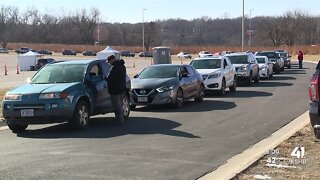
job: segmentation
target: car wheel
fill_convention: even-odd
[[[198,91],[197,97],[195,99],[196,102],[202,102],[204,98],[204,86],[201,84]]]
[[[13,132],[21,132],[25,131],[28,126],[28,124],[24,125],[26,124],[12,124],[8,123],[8,125],[9,129]]]
[[[286,68],[291,69],[291,65],[290,65]]]
[[[235,92],[237,87],[237,79],[235,75],[233,82],[233,85],[229,87],[229,88],[231,92]]]
[[[124,95],[123,100],[123,111],[125,120],[127,120],[129,117],[131,107],[130,102],[128,95]]]
[[[260,79],[259,74],[259,72],[258,72],[254,80],[255,83],[259,83]]]
[[[87,127],[90,119],[89,107],[88,103],[82,100],[78,102],[74,113],[74,116],[71,122],[72,127],[80,129],[83,129]]]
[[[250,72],[250,74],[248,78],[248,85],[250,85],[251,87],[253,79],[252,74],[252,72]]]
[[[181,108],[182,107],[183,99],[183,93],[181,89],[179,88],[177,91],[175,102],[174,106],[177,108]]]
[[[220,94],[218,95],[224,96],[226,93],[226,83],[224,78],[222,79],[221,88],[218,93]]]

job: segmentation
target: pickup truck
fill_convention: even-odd
[[[320,113],[319,98],[319,87],[320,69],[320,61],[319,61],[315,72],[312,76],[311,81],[309,87],[309,92],[310,104],[309,115],[311,124],[314,130],[315,137],[318,139],[320,139],[320,116],[319,111]]]

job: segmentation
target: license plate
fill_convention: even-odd
[[[25,109],[21,110],[21,117],[33,117],[34,115],[34,109]]]
[[[148,102],[148,97],[138,97],[138,102]]]

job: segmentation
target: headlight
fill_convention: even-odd
[[[203,79],[204,80],[209,76],[207,75],[202,75]]]
[[[242,71],[246,71],[247,70],[247,66],[243,66],[239,69]]]
[[[217,78],[221,76],[221,74],[211,74],[213,75],[209,75],[208,79],[210,79]]]
[[[266,70],[266,66],[263,66],[259,68],[260,70],[265,71]]]
[[[67,93],[63,92],[61,93],[44,93],[39,95],[39,99],[52,99],[65,98],[67,97]]]
[[[161,93],[164,92],[169,91],[174,89],[174,85],[170,86],[164,86],[156,89],[157,91]]]
[[[7,94],[4,96],[4,100],[21,100],[22,95],[12,94]]]

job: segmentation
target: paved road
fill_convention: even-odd
[[[239,87],[237,93],[228,93],[226,97],[221,98],[214,95],[207,97],[203,103],[188,102],[179,110],[164,107],[152,108],[139,108],[131,114],[131,118],[125,125],[120,127],[116,125],[110,115],[94,118],[89,129],[81,131],[71,131],[63,124],[36,126],[28,126],[28,132],[16,135],[7,130],[0,131],[0,179],[84,179],[195,179],[216,168],[230,158],[251,146],[297,117],[308,109],[308,99],[307,88],[310,75],[316,65],[305,63],[305,69],[299,70],[295,64],[291,70],[287,70],[280,75],[275,76],[272,80],[266,80],[251,87]]]

